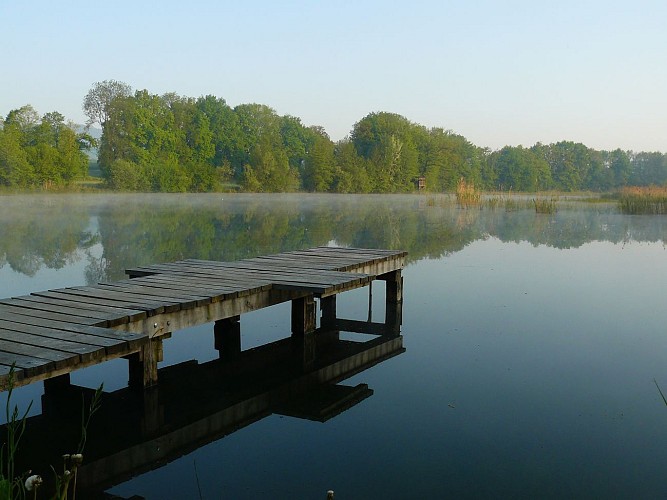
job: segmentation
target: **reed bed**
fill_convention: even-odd
[[[549,199],[544,199],[536,198],[532,200],[536,213],[545,214],[552,214],[556,213],[557,209],[557,198],[553,197]]]
[[[463,208],[467,208],[473,206],[479,206],[481,201],[481,192],[477,189],[475,187],[473,182],[467,182],[462,178],[457,182],[456,193],[456,199],[458,204]]]
[[[619,208],[622,213],[635,215],[642,214],[667,214],[667,187],[648,186],[650,187],[628,187],[623,189],[620,194],[619,203]]]

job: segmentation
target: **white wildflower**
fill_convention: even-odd
[[[27,478],[25,482],[25,487],[27,491],[31,491],[34,489],[38,488],[42,483],[42,479],[40,475],[32,475]]]

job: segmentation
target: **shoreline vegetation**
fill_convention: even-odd
[[[10,111],[0,122],[0,192],[51,191],[210,192],[315,192],[342,193],[455,193],[460,204],[467,207],[482,204],[482,193],[497,191],[509,193],[577,192],[618,193],[627,210],[647,210],[637,207],[650,205],[654,213],[664,213],[664,203],[655,205],[660,186],[667,186],[667,155],[657,152],[599,151],[571,141],[528,147],[507,146],[495,151],[479,147],[449,129],[424,127],[394,113],[373,112],[356,122],[347,138],[334,143],[321,126],[305,126],[298,117],[277,114],[272,108],[261,104],[242,104],[232,108],[223,99],[210,95],[194,98],[168,93],[160,96],[144,90],[134,91],[124,82],[111,80],[95,83],[82,102],[88,121],[85,128],[66,121],[58,111],[41,116],[29,105]],[[531,203],[538,213],[553,213],[558,200],[538,195]]]

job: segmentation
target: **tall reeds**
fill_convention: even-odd
[[[621,191],[619,201],[619,207],[621,212],[627,214],[667,214],[667,187],[648,186],[650,187],[626,187]]]
[[[456,200],[460,207],[465,208],[479,205],[481,200],[481,192],[477,189],[475,187],[473,182],[466,182],[465,178],[460,178],[457,184],[456,191]]]
[[[545,214],[552,214],[556,212],[557,208],[556,203],[557,199],[553,197],[549,199],[544,199],[536,198],[532,200],[535,208],[536,213]]]

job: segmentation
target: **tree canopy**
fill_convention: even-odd
[[[89,160],[84,151],[96,145],[95,139],[85,133],[77,133],[75,125],[66,123],[63,115],[58,112],[49,112],[41,117],[31,105],[26,106],[10,111],[0,127],[0,186],[23,188],[41,187],[46,188],[67,185],[78,179],[87,177]]]
[[[495,151],[479,147],[450,130],[437,127],[429,129],[393,112],[371,112],[354,124],[348,138],[334,142],[322,127],[304,125],[299,117],[278,114],[273,108],[256,102],[230,107],[224,99],[211,95],[193,98],[171,93],[159,95],[113,80],[94,83],[82,102],[88,125],[99,123],[103,129],[98,152],[98,164],[109,188],[133,191],[208,191],[233,189],[257,192],[300,191],[354,193],[395,193],[415,191],[420,177],[430,192],[453,191],[460,179],[486,190],[538,191],[551,189],[565,191],[588,190],[605,191],[630,186],[667,184],[667,157],[659,152],[599,151],[576,142],[564,141],[546,145],[539,143],[531,147],[507,146]],[[0,185],[19,187],[65,185],[86,174],[87,161],[82,151],[98,145],[90,135],[79,132],[56,111],[41,116],[29,105],[11,111],[0,123]]]

